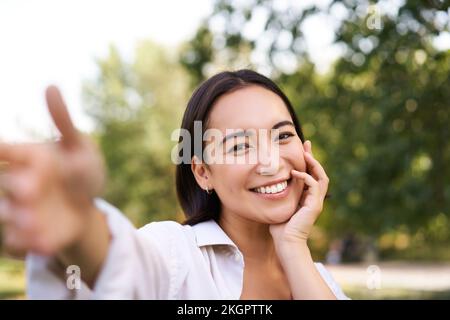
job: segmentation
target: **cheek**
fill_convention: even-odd
[[[283,155],[284,158],[290,166],[292,168],[298,171],[305,172],[306,172],[306,162],[304,156],[304,150],[300,142],[300,141],[297,143],[292,143],[284,150]]]
[[[214,177],[214,184],[216,189],[219,194],[225,197],[235,197],[239,195],[246,187],[245,183],[249,171],[245,167],[247,166],[231,165],[221,165],[215,170]]]
[[[301,172],[307,172],[307,167],[306,162],[304,156],[304,149],[299,139],[299,143],[292,143],[285,151],[284,155],[283,155],[287,165],[290,169],[294,169]],[[293,179],[292,184],[292,190],[291,197],[292,205],[295,207],[302,195],[305,185],[303,180],[297,179]]]

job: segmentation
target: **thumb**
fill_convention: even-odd
[[[55,124],[62,136],[62,142],[65,147],[71,147],[75,145],[79,142],[79,134],[77,130],[74,126],[67,108],[65,103],[59,90],[56,86],[49,86],[46,90],[46,97],[48,109]]]

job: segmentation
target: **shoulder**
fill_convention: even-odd
[[[168,269],[171,276],[172,281],[178,285],[173,284],[176,288],[181,283],[187,274],[191,263],[188,263],[193,259],[195,251],[199,250],[196,245],[195,238],[191,233],[190,226],[186,226],[174,221],[162,221],[158,222],[153,222],[146,225],[137,230],[137,235],[141,243],[150,244],[153,251],[157,254],[159,258]]]
[[[140,233],[165,233],[169,231],[171,232],[180,233],[184,233],[188,232],[189,226],[184,225],[178,222],[169,220],[164,221],[152,222],[151,222],[138,229],[139,234]]]
[[[175,221],[171,221],[167,220],[167,221],[152,222],[138,229],[138,234],[140,237],[153,239],[158,244],[165,246],[170,244],[174,245],[178,247],[182,247],[187,245],[191,245],[195,243],[195,238],[189,225],[183,225]]]

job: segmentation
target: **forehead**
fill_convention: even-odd
[[[213,128],[221,130],[232,129],[252,129],[265,128],[270,129],[276,123],[286,120],[292,120],[288,110],[282,99],[278,95],[271,91],[262,87],[254,85],[242,88],[222,96],[215,103],[210,114],[208,128]]]

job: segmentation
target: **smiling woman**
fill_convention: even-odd
[[[194,136],[194,122],[199,121],[205,125],[203,130],[215,128],[223,134],[226,145],[225,149],[216,152],[222,153],[227,165],[221,163],[209,165],[205,163],[201,165],[185,163],[177,165],[177,193],[184,211],[189,218],[187,224],[193,224],[213,218],[218,220],[221,211],[231,209],[232,212],[241,211],[261,222],[264,216],[273,217],[277,216],[272,204],[263,200],[282,196],[271,192],[272,186],[277,187],[277,183],[290,182],[291,169],[297,168],[301,171],[305,171],[305,165],[302,155],[304,137],[294,111],[287,97],[271,80],[255,72],[244,70],[235,72],[223,72],[209,79],[195,91],[187,107],[181,127]],[[292,214],[299,199],[300,193],[289,193],[290,199],[275,205],[275,210],[288,214]],[[261,128],[268,131],[276,129],[282,131],[278,136],[272,138],[269,133],[264,138],[261,134],[257,137],[242,134],[251,130],[261,132]],[[189,146],[183,146],[183,150],[189,150],[195,157],[195,161],[202,160],[202,154],[194,149],[194,143]],[[250,189],[271,186],[270,191],[261,196]],[[249,161],[249,153],[258,154],[256,164]],[[244,129],[227,135],[227,130],[239,128]],[[206,187],[210,190],[215,190],[210,195],[204,196]],[[230,158],[247,158],[242,161],[230,161]],[[277,144],[263,140],[263,138],[276,140]],[[266,146],[275,144],[276,148],[266,148]],[[281,168],[279,164],[280,160],[285,160]],[[272,214],[266,215],[268,209]]]
[[[220,133],[217,142],[201,140],[201,148],[195,148],[196,143],[180,137],[181,153],[191,151],[190,161],[176,164],[176,184],[178,197],[187,219],[183,225],[172,221],[152,222],[137,231],[120,211],[98,198],[104,183],[103,166],[98,152],[89,140],[80,136],[73,126],[59,92],[53,87],[47,91],[49,110],[63,137],[57,144],[25,146],[0,145],[0,160],[11,164],[9,173],[2,175],[0,185],[7,195],[1,200],[0,219],[5,225],[5,241],[12,250],[29,251],[27,259],[28,294],[32,298],[212,299],[347,299],[323,265],[313,262],[307,241],[312,228],[321,212],[328,187],[328,178],[322,166],[313,156],[310,141],[305,141],[298,121],[289,100],[272,80],[250,70],[241,70],[234,72],[223,72],[209,79],[198,87],[189,101],[181,127],[195,137],[195,124],[197,120],[204,125],[201,137],[210,129]],[[226,159],[222,162],[206,162],[203,151],[209,146]],[[74,265],[82,272],[66,278],[66,269]],[[81,290],[74,290],[74,282],[78,280]]]

